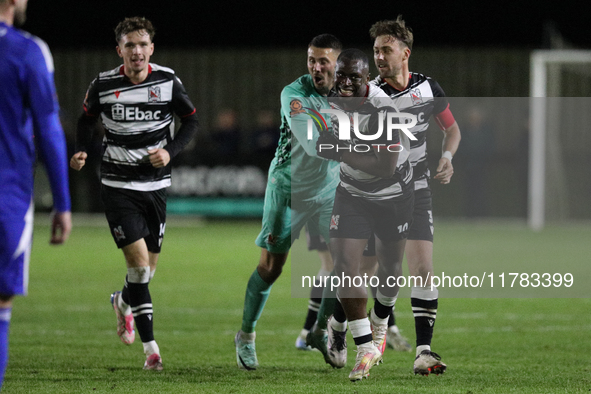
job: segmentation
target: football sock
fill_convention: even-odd
[[[333,316],[334,320],[335,320],[342,323],[346,321],[346,315],[340,300],[335,300],[334,311]]]
[[[416,356],[420,355],[421,352],[425,350],[429,350],[430,351],[431,349],[430,345],[421,345],[416,347]]]
[[[318,329],[327,329],[327,322],[329,317],[333,314],[335,306],[336,298],[336,289],[329,285],[324,287],[322,295],[322,300],[319,309],[317,317],[317,321],[316,325]],[[329,274],[334,276],[334,271]]]
[[[245,333],[251,333],[255,331],[256,324],[261,315],[273,285],[265,282],[260,276],[256,268],[248,282],[246,290],[243,314],[242,327],[242,331]]]
[[[322,295],[324,288],[324,277],[328,277],[330,273],[322,269],[320,269],[316,277],[311,290],[310,298],[308,306],[308,311],[306,319],[303,328],[308,331],[312,328],[317,319],[320,306],[322,299]]]
[[[389,317],[388,322],[388,327],[391,327],[396,326],[396,322],[395,318],[394,309],[392,309],[392,310]]]
[[[4,376],[8,361],[9,335],[9,329],[11,317],[11,312],[12,308],[0,308],[0,389],[2,386]]]
[[[256,338],[256,334],[255,332],[249,333],[245,333],[241,331],[240,332],[240,337],[241,341],[248,342],[254,342]]]
[[[376,296],[373,310],[375,311],[376,316],[383,320],[388,319],[391,315],[394,309],[395,304],[397,299],[397,294],[393,296],[387,296],[381,293],[379,288],[376,293]],[[387,324],[385,320],[383,324]]]
[[[154,341],[153,330],[153,310],[151,298],[148,286],[149,282],[150,271],[149,267],[137,267],[133,268],[128,268],[127,282],[129,295],[129,302],[134,318],[137,330],[143,343]]]
[[[343,332],[347,331],[347,321],[345,320],[344,322],[340,322],[333,318],[334,319],[331,319],[329,323],[332,328],[334,331]]]
[[[388,327],[391,327],[396,326],[395,320],[394,309],[395,308],[392,308],[389,315],[388,322]],[[371,289],[372,294],[374,299],[376,299],[377,295],[377,292],[378,288],[372,286]]]
[[[347,321],[345,313],[343,308],[339,300],[335,299],[335,305],[333,318],[330,320],[330,324],[333,329],[340,332],[343,332],[347,330]]]
[[[128,282],[128,278],[126,274],[126,276],[124,286],[122,290],[120,300],[127,305],[129,305],[129,297]],[[121,310],[122,305],[120,304],[119,306]]]
[[[349,322],[349,327],[352,335],[354,339],[356,345],[359,346],[371,342],[373,338],[372,335],[369,319],[367,317],[362,319],[354,320]]]
[[[310,298],[308,306],[308,311],[305,322],[303,328],[305,330],[309,331],[312,327],[316,321],[321,301],[322,301],[321,298]]]
[[[381,321],[382,319],[385,321],[388,319],[391,314],[392,310],[392,306],[388,306],[384,305],[377,299],[375,299],[374,306],[372,309],[372,313],[376,313],[375,314]]]
[[[380,326],[386,325],[387,323],[388,317],[382,318],[378,316],[375,310],[375,306],[373,307],[370,313],[370,322],[375,325]]]
[[[159,348],[157,344],[153,339],[152,341],[143,343],[144,353],[146,356],[150,356],[152,354],[160,354]]]
[[[420,346],[426,345],[430,346],[433,334],[433,330],[436,318],[438,303],[438,292],[437,288],[423,287],[413,287],[411,291],[411,304],[415,321],[416,340],[417,352]]]
[[[128,315],[131,313],[131,309],[129,303],[129,293],[128,286],[127,277],[126,275],[125,283],[123,288],[121,292],[121,296],[117,298],[117,305],[120,311],[124,313],[124,315]]]

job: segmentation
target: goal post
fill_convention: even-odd
[[[546,98],[555,95],[561,96],[561,92],[549,92],[549,79],[556,73],[560,79],[560,72],[552,69],[553,66],[562,66],[562,65],[591,63],[591,50],[537,50],[532,52],[530,59],[530,107],[529,122],[530,126],[529,137],[529,171],[528,194],[528,224],[530,228],[536,231],[542,230],[545,224],[546,198],[547,154],[546,150],[548,137],[548,102]],[[559,79],[553,83],[560,84]]]

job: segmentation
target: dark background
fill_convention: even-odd
[[[462,142],[454,161],[455,172],[453,182],[445,187],[433,182],[434,209],[438,216],[461,217],[527,217],[527,98],[529,94],[531,50],[539,49],[591,48],[589,7],[569,1],[554,2],[512,1],[420,1],[260,2],[205,2],[193,0],[146,1],[126,0],[113,1],[29,0],[29,19],[24,28],[46,40],[52,50],[56,67],[56,83],[62,110],[62,120],[73,151],[74,131],[84,92],[97,73],[117,66],[121,61],[116,55],[113,28],[126,16],[144,16],[152,20],[157,29],[155,62],[173,68],[178,72],[198,110],[201,129],[194,141],[175,160],[175,166],[199,167],[200,173],[174,177],[183,189],[177,195],[214,200],[238,197],[259,197],[263,195],[266,170],[274,154],[276,141],[258,150],[258,136],[265,135],[277,139],[279,95],[284,86],[306,72],[304,53],[309,40],[316,35],[329,32],[336,35],[349,47],[357,47],[371,54],[370,26],[378,20],[393,19],[400,13],[414,31],[415,41],[410,69],[433,77],[442,85],[450,98],[469,98],[461,102],[453,101],[453,111],[462,132]],[[561,192],[553,199],[548,196],[547,207],[555,207],[561,198],[571,202],[561,217],[572,219],[591,218],[591,210],[580,213],[579,207],[588,207],[589,183],[581,183],[590,162],[588,132],[580,128],[560,127],[561,157],[555,160],[555,181],[547,189]],[[73,197],[78,211],[102,211],[95,189],[99,184],[96,174],[88,170],[71,174]],[[565,90],[556,96],[591,97],[591,77],[588,64],[554,71],[564,88],[582,87],[575,93]],[[260,169],[260,183],[248,181],[248,190],[228,191],[225,187],[240,177],[228,170],[234,164],[241,167],[254,165]],[[467,111],[480,98],[505,98],[480,103],[488,117],[480,130],[470,124]],[[442,133],[432,124],[429,140],[429,156],[439,158]],[[262,130],[256,116],[261,109],[271,111],[274,125]],[[218,121],[227,110],[234,111],[236,121],[230,129],[221,129]],[[100,157],[100,144],[98,140],[95,168]],[[438,161],[430,159],[430,167],[433,172]],[[228,148],[238,149],[238,153],[224,153]],[[263,185],[255,193],[251,185]],[[170,199],[169,212],[175,211]],[[514,103],[511,98],[524,98]]]
[[[421,46],[477,46],[533,49],[546,47],[548,31],[554,26],[563,36],[566,41],[577,47],[591,47],[591,33],[589,29],[589,4],[584,1],[468,1],[354,1],[350,0],[333,2],[261,1],[257,2],[177,0],[164,1],[144,0],[93,1],[59,0],[29,0],[28,21],[24,28],[46,40],[52,49],[75,47],[94,48],[115,45],[112,28],[126,16],[144,16],[152,20],[157,30],[156,42],[167,47],[219,48],[238,47],[300,47],[317,34],[328,32],[337,35],[347,46],[371,44],[367,30],[375,21],[394,18],[401,13],[415,32],[415,44]]]

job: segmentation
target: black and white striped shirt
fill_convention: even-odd
[[[354,133],[349,133],[353,138],[349,140],[342,140],[346,145],[353,146],[365,145],[375,150],[376,145],[387,146],[402,144],[403,149],[399,152],[396,171],[392,178],[381,178],[350,166],[346,163],[341,162],[340,173],[340,185],[350,194],[357,197],[362,197],[369,200],[386,200],[401,197],[404,193],[404,186],[412,181],[412,168],[409,162],[408,139],[401,131],[392,135],[392,140],[388,139],[385,130],[378,139],[369,141],[356,138]],[[400,112],[393,108],[391,99],[381,90],[375,86],[369,85],[367,98],[364,103],[353,111],[345,111],[339,103],[345,103],[348,98],[330,98],[331,107],[345,112],[351,120],[357,119],[359,133],[366,135],[375,135],[378,129],[386,130],[386,117],[380,117],[380,112],[384,114],[390,112]],[[339,136],[340,125],[338,119],[331,115],[334,135]],[[372,151],[363,154],[374,155]],[[349,127],[353,127],[352,121]]]
[[[139,84],[134,84],[124,75],[124,65],[102,73],[90,84],[84,103],[85,117],[98,119],[99,114],[105,130],[103,145],[104,151],[101,168],[101,182],[108,186],[143,191],[157,190],[171,186],[171,173],[170,164],[162,168],[155,168],[149,163],[148,150],[159,148],[167,149],[172,159],[186,145],[197,129],[196,111],[181,82],[175,75],[172,69],[149,63],[149,73],[147,78]],[[83,127],[78,128],[78,142],[88,139],[89,132]],[[174,139],[174,114],[180,117],[182,125]],[[83,142],[80,150],[85,150]]]
[[[414,114],[417,118],[417,124],[410,130],[417,139],[416,141],[410,140],[410,146],[411,150],[409,160],[413,167],[413,179],[415,183],[415,190],[422,189],[428,187],[428,180],[430,175],[427,160],[427,155],[426,134],[429,124],[430,117],[438,115],[446,109],[449,105],[447,99],[443,90],[436,81],[420,73],[411,72],[409,75],[409,82],[405,90],[400,91],[389,84],[379,76],[370,82],[370,85],[376,86],[382,89],[393,101],[399,111]]]

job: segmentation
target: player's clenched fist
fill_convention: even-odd
[[[75,170],[80,171],[85,164],[85,162],[88,156],[86,152],[81,151],[76,153],[72,156],[72,157],[70,161],[70,167]]]
[[[168,152],[164,149],[159,148],[157,149],[148,150],[150,163],[151,163],[153,167],[158,168],[165,167],[170,161],[170,156]]]

